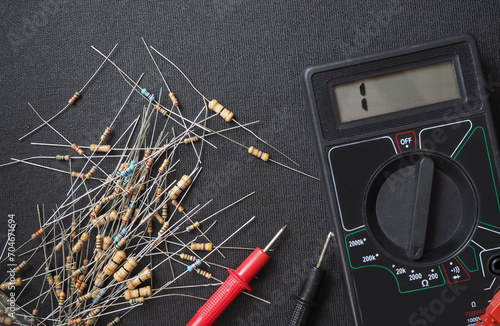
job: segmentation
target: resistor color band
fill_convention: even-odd
[[[75,92],[75,93],[68,101],[69,104],[72,105],[76,102],[75,101],[82,95],[78,92]]]

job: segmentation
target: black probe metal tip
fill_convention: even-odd
[[[289,326],[302,326],[307,325],[312,310],[316,305],[315,300],[326,271],[320,267],[325,256],[330,240],[334,235],[330,232],[328,235],[323,247],[320,257],[316,265],[311,267],[308,277],[303,284],[298,296],[294,296],[294,298],[297,303],[289,324]]]

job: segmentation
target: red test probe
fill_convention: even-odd
[[[500,324],[500,291],[495,294],[495,295],[486,309],[484,314],[480,317],[481,321],[476,321],[476,326],[485,326],[483,325],[492,326],[499,326]]]
[[[286,224],[273,238],[264,249],[256,248],[235,271],[228,269],[229,275],[225,282],[219,288],[199,310],[186,326],[209,326],[214,324],[217,319],[229,306],[243,290],[252,291],[248,284],[264,266],[268,262],[270,258],[266,253],[282,234],[286,228]]]

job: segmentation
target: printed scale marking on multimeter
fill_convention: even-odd
[[[431,325],[473,325],[500,286],[500,219],[500,202],[498,192],[498,147],[491,114],[480,83],[482,75],[475,39],[469,35],[460,35],[345,61],[308,68],[303,72],[302,83],[322,171],[322,180],[341,248],[340,256],[356,325],[372,326]]]

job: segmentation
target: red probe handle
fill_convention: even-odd
[[[248,284],[268,261],[270,257],[264,252],[260,248],[256,248],[248,258],[240,265],[236,271],[228,270],[230,274],[226,280],[210,298],[198,311],[187,325],[188,326],[210,326],[214,324],[218,317],[222,314],[244,289],[251,290]]]
[[[476,326],[485,326],[483,325],[491,326],[495,326],[500,325],[500,291],[495,294],[495,295],[486,309],[484,314],[480,317],[481,321],[476,322]]]
[[[214,324],[217,319],[238,296],[245,288],[239,279],[232,273],[226,280],[204,305],[200,308],[196,314],[187,325],[190,326],[209,326]]]

